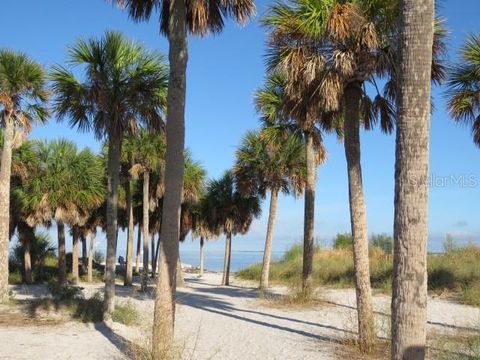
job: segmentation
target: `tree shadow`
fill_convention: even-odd
[[[132,349],[131,342],[113,331],[108,325],[103,322],[98,322],[94,324],[95,330],[101,334],[113,345],[125,356],[129,359],[133,360],[135,357],[131,350]]]
[[[298,323],[322,328],[350,334],[356,334],[348,330],[342,329],[332,326],[319,323],[314,323],[288,317],[279,316],[263,312],[252,310],[242,309],[232,306],[232,303],[218,298],[206,295],[204,290],[201,294],[193,293],[177,292],[177,302],[185,306],[189,306],[197,309],[224,316],[258,325],[267,327],[304,336],[308,338],[341,344],[343,344],[343,339],[339,338],[315,334],[306,331],[285,326],[257,319],[252,319],[235,313],[248,313],[259,316]]]

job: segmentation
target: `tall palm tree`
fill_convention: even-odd
[[[278,198],[279,193],[299,195],[304,187],[305,179],[305,146],[299,136],[289,136],[285,139],[280,139],[275,130],[265,129],[256,132],[249,132],[245,135],[239,148],[236,152],[236,163],[234,167],[234,173],[240,190],[246,194],[258,194],[265,199],[268,191],[270,195],[270,203],[267,230],[260,283],[260,289],[265,291],[268,287],[270,259]]]
[[[130,138],[133,144],[133,160],[134,164],[130,170],[130,172],[135,178],[142,174],[142,199],[143,223],[142,227],[143,231],[143,261],[142,284],[142,289],[146,288],[148,276],[150,228],[149,221],[151,208],[150,183],[150,175],[153,170],[164,168],[165,150],[165,143],[164,136],[154,134],[143,128],[135,137]],[[152,255],[153,258],[153,250]]]
[[[3,209],[0,216],[0,301],[6,300],[8,296],[8,258],[9,228],[10,188],[12,153],[15,143],[15,136],[21,136],[20,131],[28,132],[33,122],[43,122],[47,120],[48,113],[45,106],[48,98],[48,92],[46,86],[46,77],[42,66],[30,59],[27,55],[6,49],[0,49],[0,117],[3,129],[3,144],[0,169],[0,208]]]
[[[400,43],[398,82],[396,153],[395,166],[394,262],[393,277],[391,358],[396,360],[407,359],[424,359],[426,343],[427,291],[427,280],[426,253],[428,230],[428,191],[430,103],[432,63],[432,49],[434,34],[434,0],[402,0],[401,4],[399,44]]]
[[[305,158],[306,164],[305,183],[304,234],[304,240],[302,282],[302,291],[307,295],[311,292],[312,286],[314,243],[314,212],[316,177],[316,168],[326,160],[326,153],[322,141],[322,131],[331,131],[336,127],[330,120],[317,122],[318,111],[309,94],[305,92],[302,101],[288,94],[288,79],[285,72],[272,70],[268,75],[263,88],[257,91],[255,98],[257,110],[261,115],[261,120],[280,136],[280,142],[289,134],[302,137],[305,149]]]
[[[160,259],[161,267],[158,279],[158,290],[156,300],[152,347],[155,359],[170,353],[172,348],[175,311],[175,290],[176,266],[178,255],[179,221],[182,193],[184,137],[185,131],[184,113],[185,115],[186,73],[188,55],[187,40],[187,33],[203,36],[209,33],[219,33],[223,28],[225,18],[230,17],[241,23],[246,22],[255,12],[255,7],[252,0],[235,0],[200,2],[189,2],[182,0],[115,0],[118,5],[127,7],[130,17],[137,21],[148,20],[156,10],[160,10],[160,31],[169,38],[169,57],[170,71],[168,93],[166,172],[164,208],[162,224],[163,228],[160,244],[163,249],[160,253],[166,259]]]
[[[211,218],[213,228],[219,233],[223,233],[226,237],[224,264],[224,271],[221,286],[229,286],[229,279],[231,259],[231,250],[232,236],[239,233],[244,234],[247,232],[254,218],[258,218],[261,214],[260,201],[257,194],[243,195],[238,188],[232,171],[227,171],[220,179],[211,181],[208,185],[206,198],[208,208],[212,211]]]
[[[129,137],[125,137],[122,144],[121,167],[121,174],[123,175],[124,181],[126,201],[126,213],[128,225],[127,226],[127,238],[126,263],[124,281],[124,286],[131,286],[133,282],[133,254],[134,232],[134,223],[135,221],[133,211],[133,200],[134,180],[130,173],[130,169],[134,166],[133,151],[133,142],[129,141]]]
[[[447,85],[448,89],[446,93],[447,97],[447,107],[450,114],[455,121],[469,124],[471,126],[474,143],[480,147],[480,103],[478,100],[480,97],[480,92],[478,85],[480,82],[480,74],[478,70],[480,66],[480,34],[472,34],[467,39],[465,43],[460,50],[460,60],[450,68]]]
[[[97,139],[106,138],[108,142],[107,179],[107,242],[104,316],[109,319],[114,309],[117,226],[118,191],[121,148],[123,134],[135,132],[138,122],[145,123],[154,128],[159,127],[162,120],[160,116],[165,107],[166,79],[166,69],[161,56],[145,49],[141,44],[133,42],[117,32],[107,32],[101,39],[78,40],[69,50],[69,63],[73,66],[80,66],[84,71],[84,78],[80,80],[68,69],[61,66],[54,66],[51,76],[53,83],[52,87],[55,93],[54,109],[61,120],[68,116],[71,126],[83,131],[93,130]]]

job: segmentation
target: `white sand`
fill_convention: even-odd
[[[342,342],[346,337],[354,337],[356,323],[354,290],[325,290],[321,297],[328,302],[313,309],[294,309],[274,308],[257,299],[257,291],[246,283],[234,280],[231,287],[218,287],[222,274],[208,273],[200,280],[193,274],[187,274],[187,287],[178,290],[179,304],[177,308],[176,339],[185,359],[215,359],[219,360],[282,359],[323,359],[342,358],[343,347]],[[143,324],[138,327],[128,327],[116,323],[89,325],[73,322],[52,326],[0,327],[0,359],[126,359],[126,340],[143,343],[150,332],[153,315],[153,295],[137,292],[138,287],[128,288],[117,286],[117,302],[132,301],[142,314]],[[456,304],[444,300],[430,299],[428,310],[429,329],[444,331],[466,328],[480,329],[480,309]],[[389,317],[381,314],[389,311],[389,297],[381,295],[374,298],[377,312],[377,326],[380,335],[388,329]],[[38,287],[16,288],[17,298],[29,298],[42,295],[44,288]],[[83,284],[87,297],[103,288],[101,284],[94,285]],[[283,292],[283,288],[274,288],[275,292]]]

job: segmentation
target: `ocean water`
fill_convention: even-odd
[[[263,256],[263,251],[238,251],[232,250],[231,259],[231,271],[234,272],[242,269],[252,264],[262,262]],[[209,251],[205,248],[205,256],[204,265],[206,270],[213,271],[223,271],[224,257],[224,251],[214,250]],[[181,262],[187,264],[197,267],[199,266],[199,251],[189,250],[181,250],[180,251]],[[272,261],[281,259],[284,256],[285,252],[281,251],[272,251]]]

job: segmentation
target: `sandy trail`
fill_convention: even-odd
[[[233,280],[231,287],[218,287],[222,274],[208,273],[201,280],[191,273],[186,275],[186,287],[178,290],[176,337],[185,359],[214,360],[272,359],[330,359],[341,356],[344,349],[342,343],[345,338],[355,336],[355,290],[326,290],[321,294],[326,303],[313,308],[288,309],[272,307],[268,302],[258,300],[257,291],[247,283]],[[0,348],[0,359],[128,359],[126,342],[131,341],[145,345],[145,336],[150,333],[153,314],[153,293],[139,293],[138,287],[128,288],[117,286],[117,302],[132,301],[142,315],[142,325],[134,328],[115,323],[87,325],[76,322],[70,322],[53,326],[40,326],[0,327],[0,338],[3,344]],[[480,330],[480,309],[455,304],[444,300],[430,299],[428,311],[429,328],[441,331],[448,331],[463,328]],[[374,298],[377,315],[377,327],[380,335],[388,329],[389,297],[381,295]],[[14,288],[19,299],[43,296],[44,287]],[[87,297],[102,289],[102,285],[82,284]],[[283,292],[283,288],[275,288],[275,292]]]

